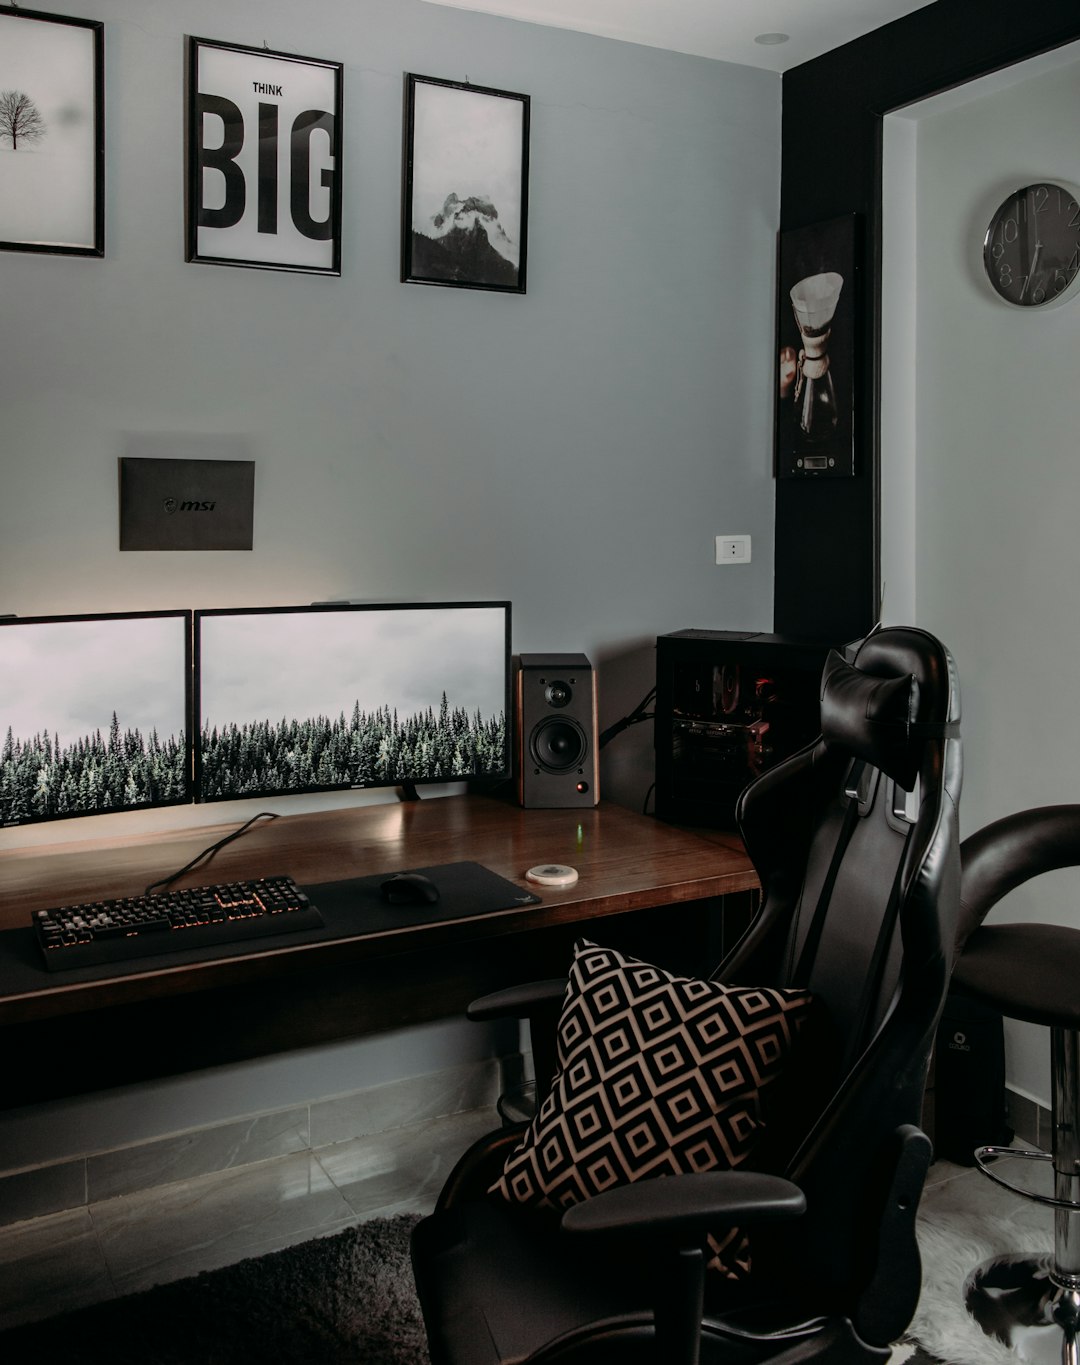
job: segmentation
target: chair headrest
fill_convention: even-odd
[[[834,650],[829,652],[823,671],[821,686],[821,732],[827,746],[838,746],[869,763],[897,782],[906,791],[913,790],[918,774],[924,739],[923,727],[915,728],[919,710],[920,688],[914,673],[889,677],[875,676],[849,664]]]

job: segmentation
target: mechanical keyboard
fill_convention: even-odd
[[[323,916],[289,877],[275,876],[264,878],[190,888],[35,911],[32,917],[34,933],[49,970],[80,968],[182,950],[226,945],[234,942],[323,927]]]

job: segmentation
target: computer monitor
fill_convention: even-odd
[[[0,621],[0,825],[13,825],[92,814],[136,810],[192,801],[189,729],[191,694],[191,611],[9,618]]]
[[[200,610],[194,613],[196,717],[195,772],[196,800],[211,801],[278,794],[510,777],[511,765],[508,725],[511,680],[510,605],[507,601]]]

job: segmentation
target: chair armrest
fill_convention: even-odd
[[[467,1019],[478,1021],[507,1017],[528,1018],[540,1009],[562,1000],[566,990],[566,978],[559,978],[526,983],[491,993],[471,1002],[466,1009]]]
[[[528,1021],[535,1069],[537,1107],[546,1099],[556,1068],[556,1028],[568,984],[565,978],[529,982],[489,994],[474,1001],[467,1007],[466,1014],[470,1020],[479,1021],[510,1017]]]
[[[475,1141],[459,1158],[445,1180],[436,1204],[436,1212],[444,1212],[460,1204],[483,1198],[487,1189],[500,1175],[507,1158],[520,1141],[525,1130],[523,1124],[514,1127],[497,1129]]]
[[[642,1235],[651,1239],[658,1236],[685,1244],[697,1244],[716,1228],[793,1219],[805,1212],[806,1202],[802,1189],[784,1178],[752,1171],[720,1171],[646,1179],[627,1186],[621,1186],[566,1208],[561,1221],[562,1230],[574,1234],[613,1233]]]

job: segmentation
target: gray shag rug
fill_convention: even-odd
[[[428,1365],[429,1357],[409,1259],[409,1238],[416,1214],[370,1220],[345,1231],[136,1294],[0,1333],[0,1360],[9,1365],[259,1365]],[[923,1295],[905,1343],[894,1348],[893,1365],[1017,1365],[1018,1355],[982,1333],[963,1308],[963,1284],[967,1271],[985,1257],[1017,1243],[1016,1229],[1009,1224],[922,1212],[919,1233],[924,1263]]]
[[[408,1242],[416,1215],[373,1220],[332,1235],[120,1299],[0,1333],[0,1359],[8,1365],[214,1365],[427,1365],[429,1357],[409,1261]]]

